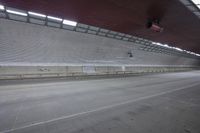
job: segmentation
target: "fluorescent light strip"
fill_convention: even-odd
[[[32,12],[29,11],[28,14],[41,17],[45,18],[46,16],[46,15],[38,13]]]
[[[153,44],[164,47],[170,48],[168,45],[159,43],[157,42],[153,42]]]
[[[153,44],[165,47],[177,50],[183,52],[183,51],[189,54],[195,55],[196,56],[200,56],[200,54],[197,54],[193,52],[181,49],[177,47],[172,47],[166,44],[162,44],[157,42],[152,42],[152,44]]]
[[[177,47],[172,47],[175,49],[179,51],[183,51],[183,50]]]
[[[194,4],[200,4],[200,0],[192,0]]]
[[[200,9],[200,0],[192,0],[193,3],[197,5],[196,6]]]
[[[182,50],[189,54],[191,54],[196,56],[200,56],[200,54],[197,54],[193,52],[185,50]]]
[[[6,12],[13,14],[24,16],[28,16],[26,15],[28,14],[20,12],[12,10],[6,10]]]
[[[161,43],[155,43],[156,45],[163,46]]]
[[[68,20],[64,20],[63,23],[63,24],[72,26],[76,26],[77,24],[77,22]]]
[[[166,44],[165,44],[162,46],[169,48],[171,48]]]
[[[0,5],[0,10],[4,10],[5,9],[3,5]]]
[[[52,16],[48,16],[46,17],[53,20],[62,21],[62,19],[60,18],[54,17]]]
[[[157,45],[162,46],[173,49],[183,52],[183,51],[189,54],[191,54],[199,57],[200,55],[200,54],[197,54],[193,52],[181,49],[181,48],[176,47],[172,47],[166,44],[162,44],[157,42],[153,42],[151,43]]]

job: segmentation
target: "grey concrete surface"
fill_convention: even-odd
[[[128,66],[122,65],[120,66],[0,66],[0,80],[5,79],[19,79],[38,78],[67,77],[73,77],[77,78],[79,76],[87,78],[89,76],[100,76],[104,75],[105,77],[108,76],[115,74],[115,75],[122,74],[132,74],[151,73],[170,72],[187,71],[196,70],[200,70],[200,67],[196,66],[197,67],[185,66],[159,66],[153,65],[155,66]]]
[[[84,78],[88,78],[88,76],[94,76],[98,77],[100,76],[109,77],[113,75],[120,76],[130,74],[152,73],[169,72],[187,71],[196,70],[200,70],[200,67],[194,67],[174,66],[0,66],[0,80],[5,79],[23,79],[36,78],[40,78],[65,77],[72,77],[76,78],[80,77]]]
[[[44,82],[33,82],[33,84],[26,84],[22,83],[8,85],[8,82],[2,83],[1,81],[0,90],[0,132],[3,133],[84,133],[200,133],[200,71],[193,71],[191,72],[169,73],[153,75],[145,75],[141,76],[111,79],[90,80],[80,81],[58,81]]]
[[[123,65],[168,65],[199,66],[200,60],[193,58],[188,58],[180,56],[174,55],[168,55],[156,52],[148,52],[140,49],[141,45],[138,43],[122,41],[110,38],[103,37],[95,35],[76,32],[43,26],[13,21],[12,20],[0,19],[0,65],[3,66],[53,66],[86,65],[99,65],[103,66],[116,65],[120,66]],[[134,57],[130,58],[128,54],[131,50]],[[76,68],[75,72],[76,71],[81,69]],[[71,71],[74,69],[73,67]]]

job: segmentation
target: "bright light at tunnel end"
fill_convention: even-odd
[[[77,24],[78,23],[74,21],[66,20],[64,18],[63,23],[63,24],[72,26],[76,26]]]

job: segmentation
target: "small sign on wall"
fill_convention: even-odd
[[[95,73],[95,67],[93,66],[83,66],[83,73]]]

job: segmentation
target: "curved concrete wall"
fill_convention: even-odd
[[[81,65],[107,65],[105,66],[114,65],[118,66],[123,65],[150,65],[163,66],[161,65],[188,66],[195,66],[199,64],[199,61],[195,59],[176,56],[162,54],[160,53],[146,52],[139,49],[139,44],[135,44],[131,42],[122,41],[104,37],[93,35],[64,30],[56,28],[53,28],[31,24],[9,20],[4,19],[0,19],[0,66],[44,66],[58,66]],[[128,55],[129,50],[133,52],[133,56],[131,59]]]

